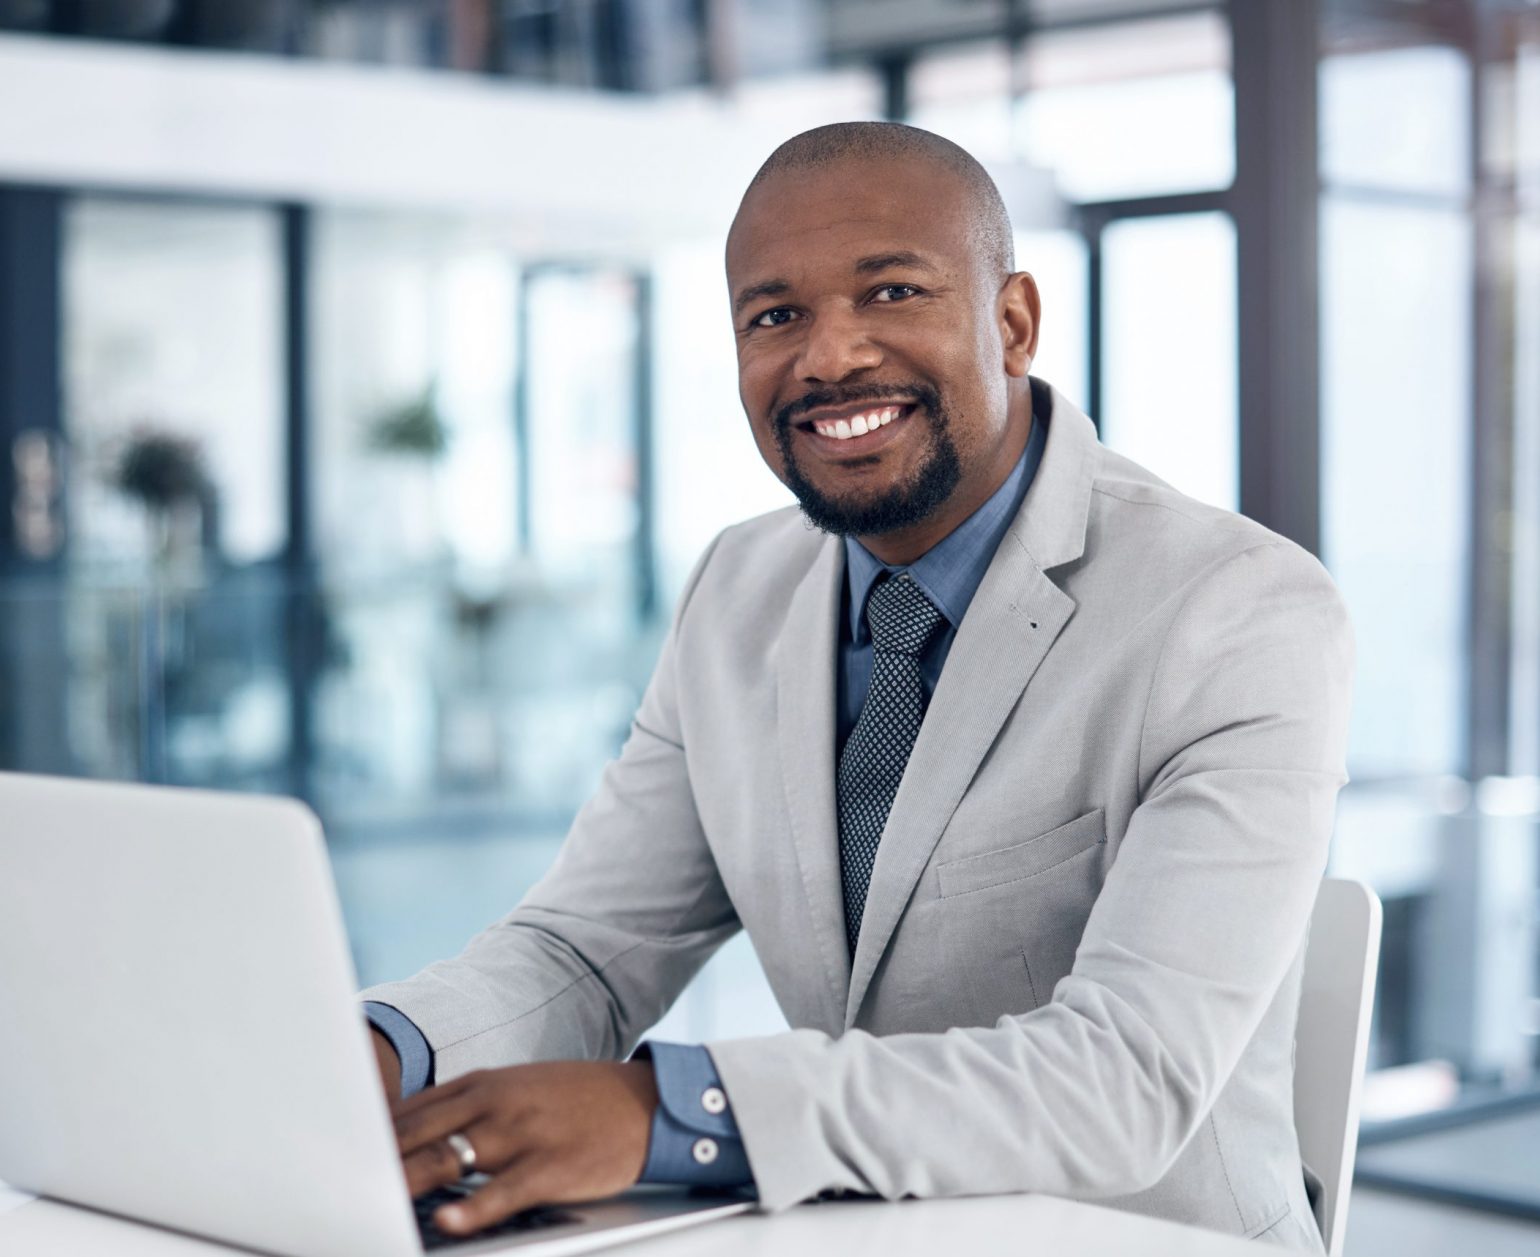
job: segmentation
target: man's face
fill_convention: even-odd
[[[1003,281],[977,246],[962,181],[943,168],[923,162],[851,161],[824,168],[779,174],[758,187],[745,204],[729,238],[727,265],[738,353],[740,392],[759,450],[777,476],[793,490],[813,524],[833,533],[875,537],[922,525],[961,500],[974,510],[1007,473],[1025,437],[1010,442],[1009,395],[1007,372],[1001,315]]]

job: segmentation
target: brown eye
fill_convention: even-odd
[[[785,307],[778,307],[766,311],[753,320],[753,326],[770,327],[782,326],[795,316],[795,311]]]
[[[872,300],[889,303],[902,300],[916,294],[918,290],[914,286],[902,284],[892,284],[883,286],[874,293]]]

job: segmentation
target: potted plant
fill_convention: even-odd
[[[383,413],[370,425],[367,436],[368,446],[377,452],[419,458],[430,463],[438,461],[448,449],[449,431],[437,406],[436,397],[436,382],[430,382],[422,394]]]
[[[394,564],[432,563],[442,557],[443,539],[437,498],[436,469],[450,445],[450,430],[438,406],[436,382],[431,382],[419,394],[384,411],[364,428],[363,446],[376,457],[374,505],[388,508],[380,511],[379,528],[372,539],[380,554]]]
[[[195,569],[200,565],[207,526],[212,522],[215,495],[201,445],[196,439],[146,427],[138,429],[128,438],[110,471],[110,484],[143,507],[147,528],[149,553],[159,573],[165,576],[174,570]]]

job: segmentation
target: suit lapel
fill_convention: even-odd
[[[826,1028],[832,1034],[843,1024],[850,974],[850,961],[845,937],[839,862],[835,775],[835,693],[837,682],[838,619],[844,576],[843,545],[828,538],[811,568],[794,592],[776,649],[779,754],[794,842],[794,850],[813,924],[813,939],[827,983]]]
[[[1073,612],[1075,603],[1035,567],[1015,537],[1008,534],[961,624],[917,738],[879,846],[863,918],[846,1007],[846,1026],[853,1024],[883,951],[940,836],[1005,720]]]
[[[851,972],[844,1025],[853,1026],[877,968],[920,875],[983,758],[1075,609],[1075,602],[1046,576],[1044,570],[1082,556],[1097,442],[1091,421],[1035,379],[1035,413],[1051,415],[1042,464],[1013,525],[1002,541],[959,627],[908,763],[879,846]]]

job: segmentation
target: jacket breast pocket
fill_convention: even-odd
[[[1023,842],[992,851],[949,861],[936,866],[941,898],[963,895],[1037,876],[1105,841],[1104,811],[1098,808],[1056,828]]]
[[[933,903],[945,971],[956,979],[955,998],[965,1002],[965,1024],[992,1025],[1000,1016],[1025,1013],[1048,1002],[1056,983],[1071,970],[1084,925],[1102,885],[1106,837],[1104,811],[1097,809],[1025,841],[940,863],[936,868],[938,896]]]

